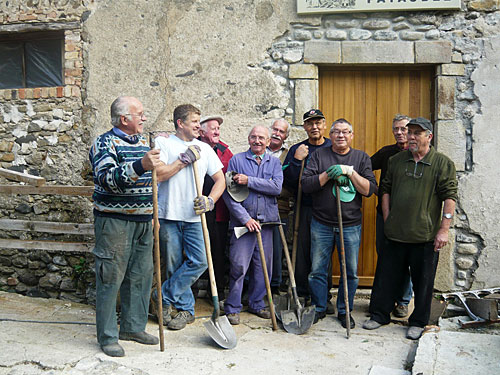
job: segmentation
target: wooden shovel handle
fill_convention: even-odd
[[[255,231],[258,243],[259,250],[263,272],[265,283],[268,299],[271,318],[272,321],[273,331],[276,331],[278,328],[272,296],[272,292],[271,290],[269,276],[267,271],[267,267],[263,245],[262,238],[260,231]]]
[[[153,252],[156,282],[157,302],[157,318],[159,323],[159,327],[160,349],[162,353],[164,350],[164,340],[163,317],[161,286],[162,285],[161,278],[160,252],[159,237],[158,203],[158,184],[156,167],[152,169],[152,186],[153,208],[153,225],[154,247]],[[149,136],[150,148],[154,149],[154,141],[151,133]]]
[[[340,196],[339,185],[335,183],[337,205],[338,219],[340,239],[340,249],[338,249],[340,255],[342,271],[342,275],[344,295],[344,300],[346,311],[346,334],[348,339],[350,336],[350,310],[348,294],[346,263],[344,243],[343,229],[342,216]]]
[[[214,302],[214,309],[213,318],[214,320],[219,317],[220,313],[220,306],[219,308],[217,289],[214,272],[211,252],[211,248],[209,234],[206,219],[205,213],[200,214],[202,227],[208,266],[209,277],[212,295],[212,298]],[[198,173],[197,160],[192,163],[197,195],[198,196],[202,196],[202,189]]]

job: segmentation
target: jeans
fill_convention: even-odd
[[[151,221],[143,222],[138,222],[95,216],[95,233],[96,243],[93,252],[95,256],[96,286],[96,317],[97,339],[100,345],[106,345],[118,342],[118,333],[116,311],[117,292],[120,291],[121,316],[120,327],[120,332],[135,333],[144,331],[148,319],[149,299],[153,276],[153,259],[152,255],[153,241],[153,235]]]
[[[316,311],[321,312],[326,312],[328,277],[328,267],[332,254],[334,243],[340,250],[340,241],[339,228],[322,224],[313,217],[311,224],[311,257],[312,267],[308,279],[311,292],[312,302],[316,307]],[[348,290],[349,310],[352,311],[353,307],[354,296],[358,285],[357,269],[359,248],[361,239],[361,224],[357,226],[343,227],[344,245],[346,263]],[[341,268],[341,276],[338,291],[337,304],[337,310],[339,315],[346,314],[346,309],[344,297],[343,277]],[[338,251],[339,261],[342,265],[340,251]]]
[[[412,286],[409,269],[404,274],[403,282],[400,284],[400,288],[396,294],[396,304],[409,306],[408,305],[411,300],[413,292],[412,291]],[[376,220],[376,249],[377,255],[379,258],[383,250],[385,241],[384,227],[384,223],[383,216],[379,213],[377,213]]]
[[[203,273],[207,268],[207,261],[202,229],[200,222],[188,222],[160,219],[160,244],[161,252],[166,264],[166,280],[162,285],[163,305],[171,305],[180,311],[187,311],[194,315],[194,308],[195,300],[191,290],[191,286]]]

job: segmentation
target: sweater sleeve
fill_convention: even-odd
[[[103,137],[97,139],[92,146],[89,154],[89,158],[93,168],[93,182],[105,190],[117,193],[123,193],[124,189],[134,184],[140,176],[134,167],[134,161],[120,163],[117,151],[112,142],[110,137]]]

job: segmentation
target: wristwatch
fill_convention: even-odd
[[[453,215],[450,213],[445,213],[444,212],[443,217],[447,219],[452,219]]]

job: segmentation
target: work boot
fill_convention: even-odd
[[[172,319],[172,306],[170,305],[163,305],[162,311],[163,317],[163,325],[166,326],[167,326]]]
[[[186,311],[179,311],[172,320],[168,323],[167,328],[173,330],[180,330],[184,328],[185,328],[186,324],[190,324],[194,322],[195,321],[195,317],[190,312]]]
[[[377,329],[382,326],[381,325],[380,323],[372,319],[370,319],[366,321],[363,323],[362,329],[363,328],[367,330],[372,330]]]
[[[338,314],[338,318],[341,323],[342,327],[345,328],[346,328],[347,323],[346,322],[346,314]],[[355,322],[351,314],[350,317],[350,329],[356,328],[355,327]]]
[[[143,331],[143,332],[132,333],[130,332],[120,332],[119,334],[119,338],[120,340],[131,341],[135,341],[142,344],[149,345],[155,345],[159,342],[158,338]]]
[[[326,309],[326,313],[327,315],[331,315],[335,314],[335,308],[331,300],[328,300],[327,303]]]
[[[269,309],[265,308],[257,311],[249,308],[248,311],[250,313],[258,316],[261,318],[266,319],[270,319],[271,317],[271,315]]]
[[[226,315],[228,320],[229,321],[231,325],[239,325],[240,323],[240,317],[239,313],[231,313]]]
[[[114,357],[124,357],[125,355],[125,351],[117,342],[106,345],[101,345],[101,348],[104,353],[109,356]]]
[[[314,319],[313,324],[316,324],[319,320],[323,319],[326,315],[326,312],[321,312],[315,311],[315,315]]]
[[[424,330],[424,328],[415,326],[410,326],[407,331],[406,337],[409,339],[414,340],[418,340],[421,336]]]
[[[393,309],[392,313],[395,317],[402,318],[406,317],[408,314],[408,305],[401,304],[397,304],[395,308]]]

